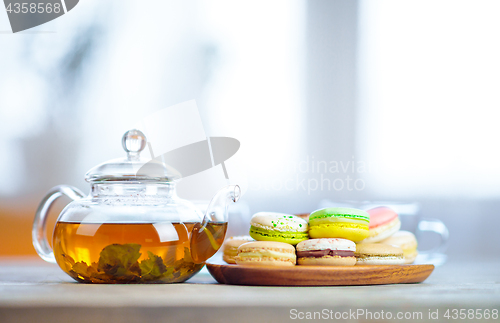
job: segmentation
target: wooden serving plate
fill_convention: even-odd
[[[417,283],[422,282],[431,274],[434,269],[434,265],[379,265],[345,266],[301,266],[299,265],[291,267],[255,266],[248,266],[224,264],[215,264],[207,263],[206,266],[211,275],[221,284],[240,285],[281,286],[337,286],[360,285],[396,284],[405,283]]]

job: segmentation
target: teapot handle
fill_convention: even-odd
[[[74,187],[66,185],[60,185],[52,188],[41,202],[36,212],[32,230],[32,239],[34,247],[39,256],[44,260],[51,263],[56,263],[52,248],[50,246],[46,233],[46,222],[47,216],[53,202],[63,195],[68,197],[73,200],[81,199],[84,195],[81,191]]]

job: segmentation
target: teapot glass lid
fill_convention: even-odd
[[[148,181],[171,182],[180,178],[180,173],[173,168],[166,165],[161,161],[161,156],[153,159],[144,158],[141,153],[145,148],[147,144],[146,136],[139,130],[134,129],[126,132],[122,138],[122,146],[126,153],[126,157],[111,160],[96,166],[86,173],[85,180],[89,182],[112,181]]]

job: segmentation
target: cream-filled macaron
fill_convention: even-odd
[[[417,248],[418,244],[415,235],[408,231],[404,231],[402,230],[397,232],[390,237],[380,242],[384,244],[393,245],[399,247],[403,250],[405,260],[404,264],[410,264],[414,262],[418,254]]]
[[[294,215],[282,213],[270,212],[258,212],[251,217],[250,225],[251,225],[249,234],[253,239],[260,241],[274,241],[288,243],[294,245],[309,238],[308,231],[308,225],[307,221]]]
[[[356,245],[353,241],[339,238],[323,238],[319,239],[313,239],[302,241],[296,246],[297,254],[297,263],[300,265],[316,265],[339,266],[351,266],[355,265],[356,261],[355,255]]]
[[[367,211],[370,217],[369,230],[369,235],[366,239],[362,240],[362,243],[370,243],[379,242],[389,237],[395,233],[400,229],[401,225],[398,214],[393,210],[387,207],[377,207]]]
[[[253,242],[248,242],[243,244],[238,247],[238,254],[235,258],[235,260],[238,265],[264,266],[294,266],[296,263],[295,247],[287,243],[272,241],[257,241]]]
[[[237,256],[238,250],[238,248],[241,244],[253,241],[255,240],[252,237],[248,236],[233,236],[235,237],[231,237],[225,241],[224,242],[222,246],[223,256],[223,260],[227,263],[232,264],[236,264],[235,260],[233,259]]]
[[[396,265],[403,264],[404,262],[403,250],[401,248],[393,246],[380,243],[361,243],[356,245],[355,258],[356,256],[356,265]]]

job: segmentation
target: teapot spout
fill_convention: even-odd
[[[239,185],[230,185],[220,190],[212,199],[207,209],[202,222],[195,225],[192,231],[190,240],[191,254],[194,263],[203,263],[215,254],[221,246],[224,240],[225,234],[227,229],[228,215],[227,209],[230,204],[238,201],[241,191]]]
[[[218,191],[216,195],[212,199],[206,211],[204,218],[202,222],[202,227],[204,227],[210,222],[228,222],[228,214],[227,210],[229,205],[232,203],[237,202],[240,197],[241,191],[239,185],[229,185]]]

